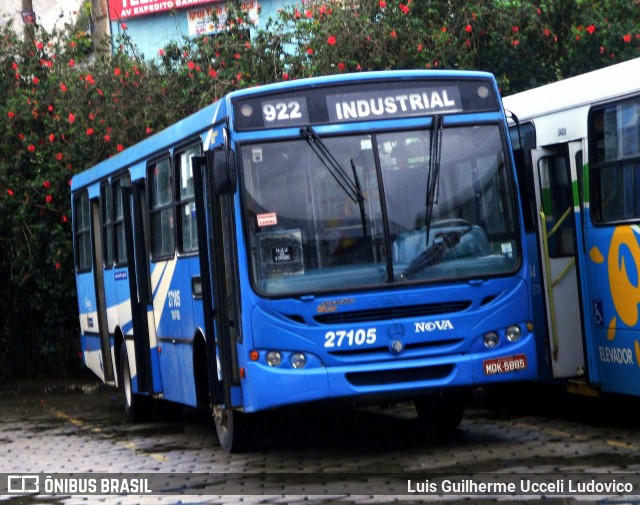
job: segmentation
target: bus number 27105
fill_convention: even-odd
[[[376,342],[377,335],[376,332],[376,328],[370,328],[366,329],[328,331],[325,335],[325,339],[324,348],[330,348],[370,345]]]

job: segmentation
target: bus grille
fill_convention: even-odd
[[[386,370],[370,372],[356,372],[346,374],[346,378],[353,386],[367,386],[386,385],[402,383],[407,383],[441,379],[446,377],[453,372],[454,365],[441,365],[434,366],[394,370]]]
[[[319,323],[324,324],[338,324],[362,322],[392,320],[405,318],[420,317],[439,315],[463,311],[471,305],[471,301],[458,301],[454,302],[446,302],[430,304],[396,307],[378,308],[371,310],[332,313],[315,315],[314,320]]]

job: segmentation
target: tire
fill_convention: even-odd
[[[219,442],[223,450],[228,454],[245,452],[250,449],[255,441],[255,433],[254,424],[250,415],[230,409],[228,409],[216,404],[213,408],[213,414],[214,422]]]
[[[152,402],[150,398],[134,393],[133,390],[128,355],[126,348],[126,342],[123,342],[120,353],[120,374],[123,393],[124,405],[125,414],[130,422],[135,423],[149,420],[153,414]]]
[[[459,392],[447,392],[449,393],[427,395],[413,399],[418,417],[423,426],[429,434],[433,435],[438,434],[451,434],[458,428],[463,418],[467,399],[466,394]]]

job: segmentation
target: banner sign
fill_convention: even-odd
[[[218,3],[211,0],[109,0],[109,16],[111,21],[118,21],[165,12],[174,9],[182,9],[202,5]]]
[[[227,16],[227,3],[220,3],[218,4],[191,9],[187,12],[188,32],[190,36],[194,36],[201,35],[223,31],[225,28]],[[249,0],[241,2],[240,7],[242,12],[247,13],[251,22],[254,26],[258,26],[258,0]]]

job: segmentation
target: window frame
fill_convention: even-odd
[[[146,210],[149,220],[150,244],[149,253],[151,261],[156,262],[173,258],[176,254],[177,239],[176,234],[176,199],[175,164],[171,155],[167,153],[148,162],[146,182],[147,186],[147,206]],[[168,164],[169,186],[169,198],[167,202],[163,202],[159,204],[155,203],[156,197],[155,186],[154,182],[156,178],[154,171],[158,166],[165,162]],[[167,214],[173,224],[170,226],[166,235],[171,241],[170,247],[166,250],[156,251],[156,240],[157,236],[155,220],[156,216],[160,216],[160,229],[164,229],[163,222],[163,213]]]
[[[92,237],[91,214],[91,206],[88,191],[86,189],[81,191],[74,196],[74,227],[73,234],[74,238],[75,266],[77,273],[84,273],[92,271],[93,267]],[[81,211],[81,206],[84,200],[86,203],[86,224],[83,220],[84,215]],[[89,263],[82,262],[88,255]],[[88,250],[85,250],[86,246],[85,240],[88,240]]]
[[[625,172],[624,165],[630,163],[636,165],[635,169],[640,169],[640,151],[637,156],[622,158],[617,155],[615,159],[609,160],[597,153],[605,150],[604,146],[599,148],[599,144],[605,141],[606,128],[604,123],[600,129],[594,128],[596,114],[604,114],[607,109],[615,108],[626,103],[637,103],[640,108],[640,95],[636,95],[614,100],[594,106],[589,110],[588,119],[587,137],[589,158],[589,184],[590,206],[589,213],[592,223],[598,227],[613,226],[621,224],[631,224],[640,222],[640,207],[634,216],[628,217],[623,216],[618,218],[614,217],[610,218],[604,217],[603,202],[607,195],[603,195],[601,181],[606,174],[607,169],[619,170],[621,178],[625,179]],[[621,132],[616,129],[616,151],[620,150],[619,136]],[[640,131],[640,121],[635,127]],[[618,113],[616,110],[616,119]],[[640,135],[638,141],[640,142]]]
[[[184,245],[184,227],[182,209],[192,203],[195,207],[195,186],[193,189],[193,194],[183,198],[181,192],[182,173],[181,156],[189,151],[194,150],[199,151],[194,155],[202,155],[203,151],[201,142],[198,140],[183,146],[175,150],[173,155],[175,198],[174,198],[176,222],[176,238],[175,249],[179,255],[193,255],[198,254],[199,248],[197,232],[197,215],[192,220],[192,226],[195,227],[195,247],[186,249]],[[191,180],[193,185],[193,174]]]
[[[100,185],[100,216],[102,239],[103,269],[110,269],[114,266],[115,260],[115,246],[113,221],[114,201],[112,185],[110,180],[105,180]]]

